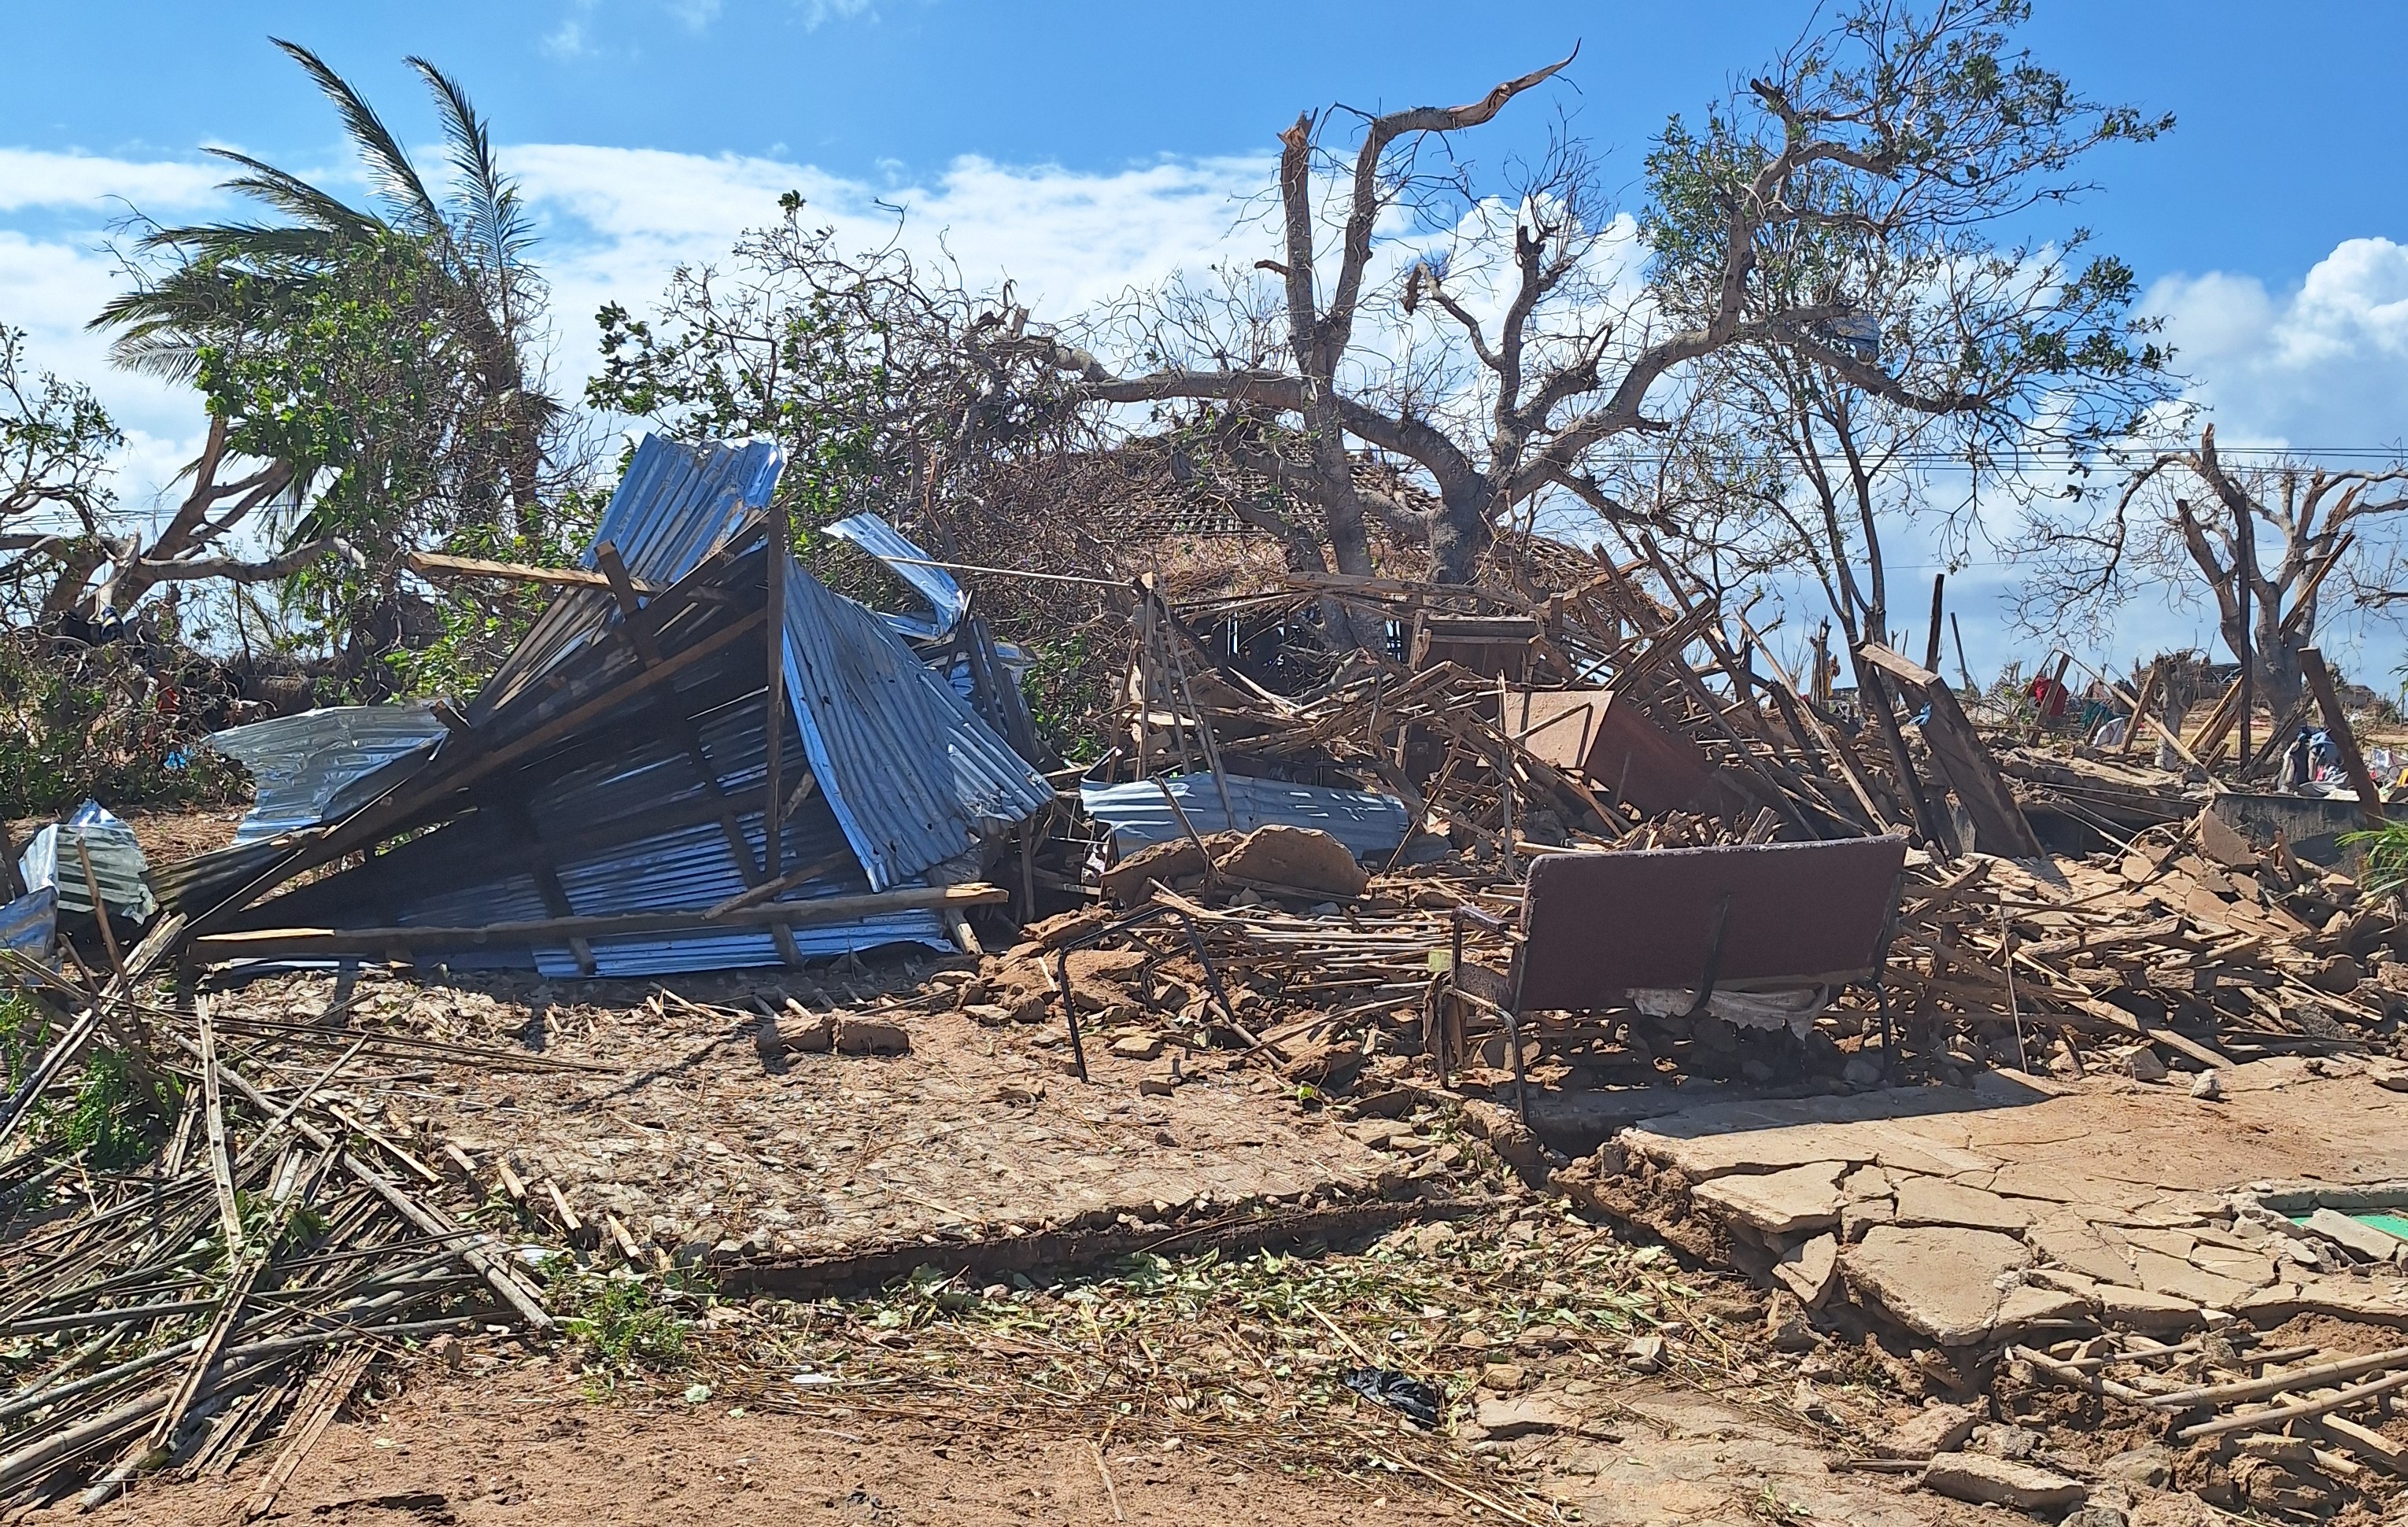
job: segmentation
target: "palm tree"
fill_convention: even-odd
[[[255,335],[283,320],[315,286],[328,281],[349,253],[372,241],[400,235],[423,250],[443,323],[473,361],[473,381],[488,417],[504,421],[501,468],[522,535],[540,531],[539,492],[549,432],[562,416],[561,405],[529,377],[545,299],[542,282],[525,256],[534,239],[530,221],[514,182],[496,165],[489,123],[476,113],[460,83],[421,56],[408,58],[433,96],[448,146],[453,183],[439,202],[396,138],[363,96],[307,47],[274,38],[337,107],[375,190],[372,205],[359,208],[284,170],[228,149],[208,150],[242,171],[222,186],[281,214],[273,221],[235,221],[153,229],[137,246],[165,264],[105,307],[92,327],[117,331],[112,358],[130,368],[176,379],[197,378],[205,350]],[[288,463],[297,497],[319,463]]]

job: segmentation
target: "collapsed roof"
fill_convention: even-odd
[[[168,868],[158,877],[195,959],[389,955],[461,967],[532,967],[552,975],[630,976],[774,963],[901,941],[945,943],[941,911],[980,897],[946,889],[976,878],[978,849],[1053,801],[1045,779],[917,655],[889,619],[832,592],[787,556],[773,598],[767,508],[783,460],[773,443],[687,447],[653,435],[640,444],[572,580],[466,708],[351,707],[234,730],[220,744],[236,756],[264,761],[260,801],[235,846]],[[780,665],[778,733],[767,727],[770,650]],[[894,555],[924,555],[882,524]]]

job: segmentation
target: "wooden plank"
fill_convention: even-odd
[[[302,1420],[297,1427],[288,1430],[284,1445],[243,1511],[245,1520],[255,1520],[270,1513],[278,1496],[322,1436],[380,1349],[380,1345],[364,1341],[345,1349],[308,1385],[294,1407],[294,1414]]]
[[[2369,826],[2382,826],[2386,820],[2380,796],[2350,726],[2329,672],[2317,648],[2306,647],[2299,654],[2302,672],[2324,715],[2327,731],[2341,757],[2343,765],[2357,793]]]
[[[1867,662],[1918,694],[1928,713],[1920,729],[1973,821],[1982,850],[2015,859],[2045,858],[2045,852],[2020,809],[1990,753],[1942,678],[1879,643],[1866,643],[1858,649]]]
[[[243,1235],[232,1173],[222,1106],[221,1072],[217,1058],[214,1027],[210,1018],[208,997],[199,996],[195,1007],[208,1162],[227,1256],[236,1256],[242,1249]]]
[[[545,585],[606,589],[611,588],[611,580],[602,573],[580,568],[551,568],[426,552],[411,552],[404,559],[411,571],[431,577],[473,577]],[[637,584],[636,591],[646,595],[663,592],[657,585]]]
[[[950,887],[916,888],[738,908],[714,917],[707,909],[550,919],[465,927],[388,927],[350,930],[316,928],[271,929],[207,935],[194,939],[189,949],[196,960],[222,960],[310,953],[379,955],[394,948],[439,948],[559,940],[572,935],[597,938],[712,928],[745,928],[838,920],[903,910],[960,908],[1006,901],[1009,893],[1001,887],[975,883]]]
[[[769,508],[767,557],[765,575],[766,681],[764,706],[766,746],[763,881],[774,882],[781,874],[783,816],[781,809],[781,763],[784,711],[785,597],[789,523],[783,507],[773,506]],[[792,940],[781,940],[781,955]]]
[[[2143,718],[2150,715],[2158,691],[2164,680],[2166,662],[2161,658],[2152,664],[2145,675],[2137,697],[2132,720],[2127,730],[2123,742],[2117,750],[2117,757],[2129,758],[2136,749],[2144,722]]]
[[[2242,690],[2237,678],[2226,688],[2195,735],[2191,746],[2197,756],[2211,764],[2220,756],[2224,745],[2238,720],[2237,703]]]
[[[1892,825],[1886,814],[1873,798],[1870,781],[1863,776],[1859,763],[1846,744],[1828,730],[1799,694],[1791,676],[1785,672],[1770,648],[1742,617],[1741,627],[1762,654],[1777,683],[1775,701],[1786,700],[1782,711],[1794,727],[1803,727],[1810,737],[1834,760],[1859,806],[1867,812],[1868,824],[1876,832],[1885,831]]]

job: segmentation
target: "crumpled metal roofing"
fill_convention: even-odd
[[[1403,842],[1411,822],[1404,802],[1386,793],[1341,790],[1237,776],[1223,777],[1238,820],[1232,824],[1211,775],[1190,774],[1112,785],[1081,784],[1082,803],[1088,814],[1108,828],[1115,851],[1125,856],[1142,847],[1184,836],[1185,831],[1163,796],[1165,784],[1197,832],[1248,831],[1274,823],[1322,830],[1344,844],[1359,860],[1392,854]]]
[[[773,440],[687,446],[657,435],[648,435],[638,446],[583,559],[588,567],[602,543],[614,545],[633,579],[667,585],[693,569],[752,512],[767,507],[785,464],[781,450]]]
[[[450,729],[423,704],[322,708],[221,731],[208,739],[213,748],[245,765],[256,784],[256,803],[237,827],[233,842],[240,845],[335,820],[377,796],[426,764]]]
[[[47,963],[55,939],[58,898],[55,887],[44,886],[0,906],[0,947]]]
[[[984,835],[1005,831],[1052,802],[1052,788],[873,612],[826,589],[792,561],[786,568],[784,681],[811,768],[875,889],[886,890],[963,853]]]
[[[705,797],[701,772],[679,740],[654,735],[538,784],[525,805],[537,840],[554,847],[555,873],[572,915],[593,915],[710,906],[741,892],[748,886],[719,821],[691,821]],[[536,876],[536,851],[494,839],[509,826],[472,817],[394,846],[373,861],[293,892],[282,917],[339,926],[354,922],[358,895],[376,904],[375,923],[455,928],[555,916]],[[765,925],[595,939],[589,946],[597,978],[634,978],[683,971],[774,965],[781,962],[775,937]],[[767,763],[762,698],[757,692],[696,720],[703,750],[757,867],[762,849]],[[781,903],[865,892],[869,887],[821,792],[791,810],[781,835],[781,865],[788,871],[836,858],[838,865],[779,894]],[[790,931],[804,958],[829,957],[896,942],[952,947],[935,912],[909,910],[831,923],[802,923]],[[416,959],[458,969],[536,969],[557,978],[580,975],[576,955],[566,943],[415,948]],[[611,824],[624,824],[629,835],[601,849],[575,849],[580,835],[617,837]],[[800,738],[790,726],[782,749],[789,765],[803,753]],[[389,901],[379,883],[424,887]]]
[[[504,803],[521,791],[538,841],[553,846],[554,872],[572,916],[710,907],[744,891],[747,882],[719,821],[709,820],[701,774],[677,736],[609,716],[552,746],[552,776],[499,778],[469,787],[475,813],[394,845],[366,863],[291,890],[245,915],[248,925],[473,927],[555,916],[538,878],[534,850],[517,851]],[[924,884],[988,835],[1050,804],[1053,791],[876,613],[828,590],[790,559],[785,570],[784,690],[794,725],[782,753],[789,770],[807,762],[817,790],[781,824],[781,865],[790,870],[833,859],[840,865],[781,894],[784,902]],[[637,582],[663,586],[695,570],[770,499],[781,461],[775,446],[687,447],[652,436],[641,443],[595,538],[616,546]],[[565,589],[470,707],[471,726],[509,728],[566,678],[582,684],[631,660],[611,631],[622,614],[606,590]],[[711,768],[757,865],[765,834],[766,740],[760,691],[695,719]],[[778,945],[766,926],[593,940],[596,975],[629,976],[778,963]],[[908,940],[947,947],[940,918],[927,910],[793,927],[794,944],[808,957]],[[416,958],[466,968],[531,965],[555,976],[576,975],[577,958],[566,946],[412,949]],[[689,678],[720,693],[762,648],[741,642]],[[253,872],[236,848],[208,885]],[[409,790],[442,793],[446,766],[439,759]],[[730,570],[762,565],[756,528]]]
[[[874,890],[891,889],[963,852],[982,835],[1007,829],[1050,803],[1053,791],[939,677],[931,675],[885,618],[828,590],[791,559],[786,573],[785,688],[810,764]],[[693,569],[752,511],[768,504],[784,460],[774,443],[691,447],[651,435],[640,444],[597,532],[595,545],[614,544],[637,580],[666,584]],[[487,691],[512,687],[549,669],[568,649],[599,637],[619,616],[608,593],[580,589],[558,598]],[[925,554],[875,516],[854,516],[848,537],[892,557]],[[954,620],[968,599],[949,577],[950,606]],[[480,692],[475,713],[491,708]]]
[[[767,507],[785,461],[774,441],[686,445],[654,433],[638,443],[580,563],[587,570],[597,568],[599,548],[613,546],[634,582],[666,586],[694,569],[752,514]],[[618,617],[618,605],[610,592],[591,588],[565,588],[477,696],[469,715],[478,721],[570,655],[598,638]]]
[[[928,553],[875,513],[864,512],[825,525],[824,532],[853,544],[883,564],[929,603],[931,613],[926,617],[885,614],[881,617],[913,639],[935,640],[948,635],[968,611],[969,595],[945,569],[932,565]]]
[[[158,908],[147,878],[148,863],[129,824],[89,799],[63,822],[49,824],[34,835],[20,860],[20,872],[29,891],[55,885],[60,912],[91,913],[93,909],[78,843],[88,850],[102,900],[136,922],[147,922]]]

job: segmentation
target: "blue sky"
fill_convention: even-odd
[[[1043,311],[1068,307],[1228,247],[1236,199],[1264,183],[1274,132],[1306,107],[1461,100],[1582,43],[1581,57],[1535,106],[1519,103],[1475,148],[1489,158],[1538,140],[1557,112],[1600,148],[1635,194],[1646,142],[1671,111],[1696,112],[1798,32],[1806,4],[973,4],[964,0],[575,0],[395,6],[0,3],[13,68],[0,105],[0,319],[31,330],[36,361],[93,379],[133,429],[126,496],[137,504],[188,455],[199,423],[187,397],[107,370],[80,325],[117,280],[100,241],[128,202],[165,218],[222,212],[198,144],[233,144],[288,167],[339,176],[345,162],[332,115],[266,36],[306,41],[361,86],[411,142],[432,138],[432,120],[400,58],[420,51],[461,77],[494,125],[544,221],[557,299],[556,370],[573,379],[592,363],[591,308],[609,296],[639,307],[676,261],[711,258],[792,184],[838,221],[874,227],[879,197],[910,205],[915,236],[943,238],[974,275],[1010,273]],[[2089,93],[2176,114],[2172,137],[2099,159],[2100,190],[2073,213],[2137,268],[2226,436],[2314,446],[2387,444],[2408,434],[2408,164],[2401,151],[2395,91],[2408,59],[2408,7],[2384,0],[2290,5],[2042,0],[2028,41]],[[2157,611],[2169,637],[2200,622]]]

